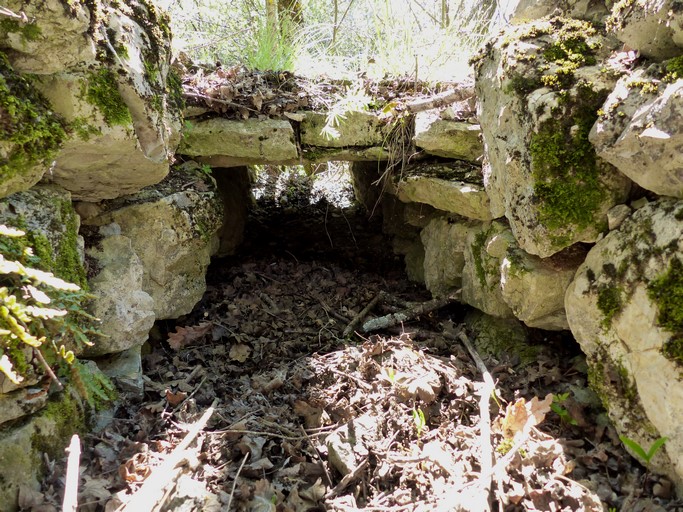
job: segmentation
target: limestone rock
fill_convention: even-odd
[[[20,75],[13,69],[5,55],[0,51],[0,75],[2,79],[0,87],[0,115],[2,122],[0,141],[0,198],[29,188],[36,184],[49,169],[55,152],[66,135],[62,121],[51,112],[46,101],[36,90],[33,83]]]
[[[83,240],[79,235],[80,219],[72,207],[70,194],[59,187],[48,185],[38,185],[27,191],[17,193],[0,200],[0,223],[20,228],[28,233],[34,244],[34,254],[39,258],[44,268],[50,270],[58,277],[81,286],[86,283],[83,262]]]
[[[302,145],[324,148],[341,148],[353,146],[382,146],[388,132],[385,124],[373,113],[361,111],[353,111],[345,114],[345,118],[341,120],[335,128],[338,136],[327,136],[322,132],[326,124],[327,114],[307,112],[300,126]]]
[[[107,336],[98,340],[93,347],[85,348],[84,355],[91,356],[121,352],[135,346],[140,346],[147,340],[148,334],[154,323],[155,318],[153,298],[143,290],[143,265],[141,260],[133,249],[131,239],[121,235],[112,234],[106,236],[95,245],[88,248],[87,255],[93,263],[93,267],[98,270],[95,276],[89,279],[90,290],[95,297],[92,302],[93,315],[102,320],[100,331]],[[109,225],[110,231],[120,231],[120,227]]]
[[[273,163],[290,161],[298,157],[293,128],[287,120],[267,119],[229,120],[221,118],[212,118],[193,123],[183,133],[183,137],[178,152],[185,155],[208,157],[228,157],[232,163],[216,161],[210,163],[216,167],[242,165],[253,163]]]
[[[0,393],[0,425],[8,422],[13,421],[34,413],[43,408],[47,403],[48,397],[47,393],[42,392],[42,388],[32,389],[23,388],[9,393]]]
[[[5,512],[13,512],[19,510],[17,501],[19,488],[23,486],[39,491],[43,472],[43,452],[47,453],[51,461],[64,456],[64,449],[69,443],[71,435],[85,427],[83,408],[71,387],[52,399],[42,411],[21,424],[10,429],[4,429],[0,434],[0,480],[4,483],[0,488],[0,511]]]
[[[419,238],[397,236],[392,239],[392,247],[394,254],[403,255],[404,259],[406,275],[410,281],[423,284],[425,283],[425,268],[424,264],[425,256],[425,250]]]
[[[500,261],[501,291],[503,299],[512,310],[517,318],[530,327],[548,330],[569,330],[564,307],[564,295],[578,267],[585,257],[585,251],[577,246],[572,246],[549,258],[543,259],[527,254],[513,242],[507,249],[505,254]]]
[[[421,231],[421,238],[424,249],[424,280],[427,288],[434,296],[441,296],[453,291],[463,285],[463,269],[465,265],[465,253],[469,236],[481,232],[481,223],[463,219],[439,217],[430,221],[428,225]]]
[[[613,2],[608,0],[517,0],[517,4],[511,17],[510,21],[513,23],[523,23],[559,13],[567,17],[589,21],[596,23],[602,22],[610,12],[609,7]]]
[[[113,354],[108,357],[97,360],[97,366],[117,387],[122,392],[129,396],[133,396],[142,399],[144,392],[144,386],[142,366],[141,345],[136,345],[119,353]]]
[[[500,361],[505,361],[517,366],[524,366],[536,360],[539,353],[539,347],[529,344],[528,331],[522,323],[515,319],[507,319],[495,317],[474,309],[465,316],[464,321],[473,343],[479,353],[484,357],[493,357]]]
[[[75,127],[73,137],[66,142],[56,157],[56,165],[50,177],[53,181],[70,190],[75,198],[88,201],[111,199],[136,192],[144,187],[161,181],[169,171],[168,157],[177,144],[177,121],[170,113],[158,114],[154,120],[141,111],[134,115],[128,104],[133,104],[133,95],[129,90],[127,102],[120,94],[118,78],[109,70],[101,69],[84,75],[61,74],[42,78],[38,86],[51,103],[53,108]],[[97,104],[97,96],[89,95],[87,91],[101,91],[107,95],[108,105],[104,108]],[[150,129],[147,123],[157,123],[157,129]],[[144,97],[138,96],[135,102],[145,102]]]
[[[406,170],[397,185],[397,191],[399,199],[404,202],[413,202],[424,203],[444,211],[479,220],[491,220],[492,216],[489,208],[489,200],[482,183],[480,168],[474,168],[459,162],[438,164],[419,164]]]
[[[16,69],[24,73],[43,74],[55,73],[77,66],[84,67],[96,63],[96,44],[89,31],[91,24],[90,9],[83,3],[73,2],[67,7],[59,0],[50,0],[28,3],[15,0],[9,0],[3,5],[15,13],[23,12],[29,21],[25,22],[3,17],[3,23],[0,27],[0,47],[8,53]]]
[[[481,139],[481,129],[479,125],[458,121],[441,119],[437,111],[425,111],[417,114],[415,118],[415,134],[413,138],[415,145],[430,154],[448,158],[462,159],[474,162],[480,160],[483,153],[483,145]]]
[[[615,2],[611,15],[607,21],[607,28],[616,35],[619,40],[625,43],[628,47],[639,51],[642,55],[656,59],[664,59],[679,56],[683,48],[683,13],[677,0],[631,0]]]
[[[590,140],[596,148],[597,154],[642,187],[662,195],[683,198],[683,127],[679,120],[683,114],[683,78],[667,85],[648,76],[641,70],[633,75],[622,78],[606,101],[602,109],[606,113],[599,118],[590,133]]]
[[[154,299],[153,310],[157,320],[177,317],[190,312],[206,290],[205,275],[211,255],[217,251],[219,243],[217,235],[222,223],[223,207],[213,180],[201,171],[193,161],[177,168],[160,184],[146,188],[136,194],[103,203],[103,213],[88,220],[86,224],[96,226],[104,226],[114,223],[120,226],[120,234],[130,239],[133,249],[142,262],[144,271],[142,289]]]
[[[145,186],[159,182],[168,172],[168,166],[179,140],[181,90],[177,79],[170,75],[170,34],[167,29],[167,20],[157,12],[151,3],[126,0],[125,5],[114,6],[95,4],[102,27],[96,35],[101,49],[111,55],[111,64],[100,63],[43,76],[36,85],[52,104],[53,109],[69,122],[72,129],[72,137],[57,155],[55,168],[50,178],[72,192],[75,198],[91,201],[114,198],[136,192]]]
[[[618,432],[648,448],[660,436],[669,437],[664,447],[650,463],[651,469],[669,475],[683,490],[683,432],[680,419],[683,415],[682,337],[683,329],[680,322],[683,287],[683,200],[662,199],[640,208],[616,230],[611,232],[592,248],[566,293],[565,304],[571,330],[587,356],[591,386],[599,394]]]
[[[609,41],[599,37],[590,23],[573,20],[555,18],[509,28],[490,45],[475,65],[480,120],[491,169],[485,183],[495,217],[503,204],[512,230],[522,249],[531,254],[547,257],[577,242],[594,242],[606,226],[606,212],[616,204],[624,201],[631,182],[596,155],[587,138],[602,102],[614,85],[614,79],[602,72],[597,64],[609,48]],[[570,38],[576,51],[568,50],[564,42]]]
[[[477,231],[469,231],[464,248],[464,266],[462,274],[462,301],[490,315],[502,318],[514,318],[514,313],[502,297],[500,263],[502,258],[508,248],[514,241],[511,231],[502,223],[496,221],[489,224],[485,224]]]

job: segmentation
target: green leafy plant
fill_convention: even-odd
[[[619,435],[619,437],[622,442],[627,447],[647,466],[651,460],[662,447],[668,441],[668,437],[661,437],[656,440],[647,451],[637,442],[623,435]]]
[[[417,436],[420,437],[423,431],[426,426],[426,421],[424,413],[421,408],[417,408],[412,410],[412,414],[414,423],[416,428]]]
[[[36,373],[31,362],[34,353],[48,374],[52,374],[51,365],[70,364],[75,362],[74,348],[93,345],[89,338],[100,334],[96,327],[97,320],[84,310],[84,304],[92,297],[77,285],[60,279],[50,272],[38,268],[43,262],[34,252],[27,232],[0,224],[0,370],[13,384],[19,384],[27,377]]]
[[[562,406],[562,403],[566,401],[569,397],[569,393],[561,393],[553,395],[553,400],[550,406],[551,410],[557,414],[560,418],[562,422],[572,425],[577,425],[578,423],[570,414],[566,408]]]

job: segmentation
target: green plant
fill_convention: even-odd
[[[327,140],[334,140],[340,138],[340,133],[338,129],[347,118],[347,114],[354,112],[362,112],[367,111],[369,107],[374,101],[372,97],[366,93],[364,86],[362,82],[357,82],[353,86],[348,88],[342,93],[337,95],[336,101],[328,107],[328,111],[325,124],[321,131],[321,135]]]
[[[85,311],[84,304],[91,297],[76,284],[66,282],[47,271],[38,269],[44,262],[35,254],[25,231],[0,224],[0,369],[10,381],[18,385],[27,377],[35,373],[35,369],[31,365],[32,353],[36,354],[47,373],[51,373],[51,365],[73,364],[75,360],[73,348],[92,344],[90,337],[100,334],[96,327],[97,319]]]
[[[662,447],[668,441],[668,437],[661,437],[656,440],[647,451],[637,442],[623,435],[618,435],[623,444],[627,447],[647,466],[651,460]]]
[[[426,421],[424,413],[422,409],[418,408],[419,409],[413,409],[412,412],[413,420],[415,425],[418,438],[421,437],[422,432],[426,426]]]
[[[281,16],[277,27],[263,18],[258,18],[256,28],[246,46],[242,61],[247,68],[262,71],[294,71],[296,61],[303,45],[303,41],[297,33],[297,26],[288,16]]]
[[[562,422],[572,425],[577,425],[578,423],[570,414],[566,408],[562,406],[562,403],[566,401],[569,397],[569,393],[561,393],[553,395],[553,400],[550,406],[551,410],[557,414],[560,418]]]

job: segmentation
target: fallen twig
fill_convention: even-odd
[[[186,435],[183,439],[160,465],[152,469],[151,475],[144,481],[142,485],[129,501],[117,509],[117,512],[137,512],[141,510],[149,510],[152,504],[156,504],[163,498],[164,490],[169,483],[173,481],[177,473],[176,467],[183,459],[185,455],[185,451],[194,440],[199,433],[206,425],[213,413],[218,400],[214,400],[212,404],[195,424],[191,426]]]
[[[245,455],[239,467],[234,479],[230,495],[228,501],[226,510],[231,511],[231,505],[233,497],[236,487],[237,481],[247,459],[250,454],[248,451]]]
[[[459,290],[456,293],[442,298],[433,299],[427,302],[419,303],[401,311],[373,319],[369,320],[363,324],[362,331],[365,333],[394,326],[406,321],[417,317],[425,313],[439,309],[454,301],[458,300]]]
[[[344,476],[340,482],[324,496],[327,499],[331,499],[335,497],[353,482],[357,479],[361,472],[367,467],[368,463],[368,457],[364,457],[366,458],[350,473]]]
[[[67,449],[68,456],[64,496],[62,512],[76,512],[78,504],[78,494],[79,472],[81,448],[79,436],[74,434]]]
[[[463,85],[461,88],[453,89],[426,99],[416,100],[405,105],[406,110],[411,113],[415,113],[440,107],[468,99],[475,95],[474,88],[470,86]]]
[[[376,305],[383,296],[383,292],[379,292],[365,307],[361,312],[357,314],[344,330],[342,334],[343,338],[349,336],[361,322]]]

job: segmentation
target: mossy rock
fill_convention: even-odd
[[[0,52],[0,197],[5,197],[15,192],[28,189],[38,182],[51,165],[52,158],[66,136],[63,121],[50,111],[45,101],[28,80],[14,71],[5,54]]]

